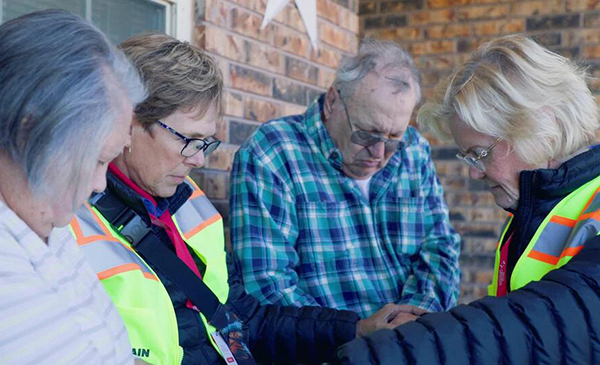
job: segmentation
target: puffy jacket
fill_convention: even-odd
[[[600,237],[596,237],[587,242],[585,248],[566,265],[549,273],[540,281],[532,283],[503,297],[486,297],[466,305],[460,305],[447,312],[428,314],[413,322],[400,326],[393,330],[382,330],[343,345],[337,352],[337,364],[392,364],[396,365],[409,364],[425,365],[446,364],[600,364]]]

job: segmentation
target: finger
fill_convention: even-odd
[[[400,311],[403,312],[410,313],[416,315],[422,315],[428,313],[428,311],[416,306],[412,305],[398,305]]]
[[[418,316],[406,313],[400,313],[390,322],[388,323],[387,327],[390,328],[394,328],[402,324],[412,321],[417,320]]]

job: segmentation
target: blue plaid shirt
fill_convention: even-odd
[[[393,155],[387,165],[372,177],[368,200],[354,181],[341,171],[342,158],[321,120],[322,96],[303,115],[289,116],[263,124],[238,152],[233,165],[230,210],[232,247],[247,291],[264,303],[301,306],[314,305],[355,311],[364,318],[374,313],[387,303],[410,304],[432,311],[446,310],[455,305],[458,297],[460,274],[458,260],[461,241],[450,225],[442,188],[436,176],[428,142],[411,126],[407,132],[411,144]]]

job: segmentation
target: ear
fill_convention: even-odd
[[[329,118],[333,112],[333,105],[338,98],[340,97],[338,91],[335,87],[331,86],[328,90],[325,96],[324,104],[323,109],[323,113],[325,117],[325,121],[330,119]]]

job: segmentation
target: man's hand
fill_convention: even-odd
[[[357,323],[357,337],[361,337],[383,328],[393,328],[415,319],[428,312],[416,306],[408,305],[399,305],[390,303],[385,305],[384,307],[366,319],[360,320]]]

